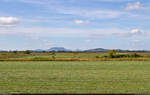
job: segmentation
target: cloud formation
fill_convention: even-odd
[[[137,2],[133,3],[128,3],[128,4],[125,9],[130,11],[131,10],[136,10],[143,9],[143,7],[140,2]]]
[[[13,26],[19,23],[20,21],[18,18],[14,17],[0,17],[0,26]]]
[[[122,37],[127,37],[138,36],[142,36],[144,33],[138,29],[133,29],[129,32],[121,33],[115,33],[112,35]]]
[[[19,19],[14,17],[0,17],[0,23],[3,24],[15,24],[19,22]]]
[[[91,23],[87,20],[74,20],[73,22],[76,24],[88,24]]]
[[[138,35],[143,33],[138,29],[134,29],[130,31],[132,32],[131,33],[135,35]]]
[[[143,10],[150,9],[150,7],[149,6],[145,6],[143,5],[139,2],[136,2],[132,3],[128,3],[128,4],[125,8],[125,10],[129,11],[136,10]]]

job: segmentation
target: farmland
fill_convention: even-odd
[[[0,93],[150,93],[150,80],[149,82],[150,76],[149,77],[150,69],[150,52],[136,52],[137,55],[141,55],[138,57],[133,57],[113,58],[109,57],[107,51],[106,53],[98,52],[54,52],[56,53],[50,52],[41,53],[33,52],[29,53],[19,52],[1,52],[0,55]],[[118,52],[114,55],[131,55],[136,54],[133,52]],[[106,58],[103,56],[108,56]]]
[[[117,61],[101,61],[89,62],[85,61],[79,62],[62,62],[56,61],[38,62],[34,61],[36,62],[0,62],[0,92],[3,93],[150,93],[150,80],[149,82],[150,76],[150,62],[148,61],[121,61],[123,62]]]

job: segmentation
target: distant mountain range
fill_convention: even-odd
[[[76,50],[67,49],[63,47],[53,47],[51,48],[46,50],[38,49],[32,51],[37,52],[42,52],[43,51],[48,52],[52,51],[59,52],[64,51],[65,52],[69,52],[73,51],[78,52],[106,52],[110,50],[113,50],[111,49],[97,48],[93,49],[83,50],[76,49]],[[139,52],[150,52],[146,50],[125,50],[117,49],[113,49],[119,52],[128,52],[132,51]]]
[[[111,49],[97,48],[93,49],[83,50],[77,49],[75,50],[67,49],[63,47],[52,47],[52,48],[44,50],[42,49],[31,50],[31,51],[36,52],[53,52],[51,51],[60,52],[108,52],[109,50],[113,50]],[[127,50],[117,49],[113,49],[116,50],[118,52],[150,52],[149,50]],[[0,50],[1,52],[4,51],[8,51],[6,50]]]
[[[45,51],[72,51],[72,50],[64,48],[65,47],[53,47],[47,50]]]
[[[47,51],[48,52],[53,51],[58,52],[62,51],[69,52],[73,51],[82,52],[107,52],[109,49],[98,48],[94,49],[83,50],[77,49],[75,50],[67,49],[63,47],[53,47],[51,48],[46,50],[38,49],[32,51],[38,52]]]
[[[106,52],[110,49],[97,48],[96,49],[92,49],[84,50],[84,52]]]
[[[45,51],[48,52],[53,51],[57,52],[64,51],[66,52],[69,51],[67,52],[71,51],[72,51],[72,50],[64,48],[65,47],[53,47],[51,48],[46,50],[38,49],[32,51],[39,52]]]

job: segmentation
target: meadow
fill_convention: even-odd
[[[34,61],[36,62],[0,62],[0,93],[150,93],[150,61],[95,61],[91,62],[86,61],[76,62],[64,62],[56,61],[39,62]]]

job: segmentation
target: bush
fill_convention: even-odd
[[[112,56],[115,58],[120,58],[129,57],[128,53],[127,55],[123,54],[119,54]]]
[[[16,54],[17,52],[18,51],[14,51],[12,52]]]
[[[101,58],[98,56],[96,56],[96,58]]]
[[[31,54],[31,51],[30,50],[26,50],[25,52],[24,50],[24,54]]]
[[[112,56],[116,55],[116,51],[115,50],[112,50],[108,51],[109,58],[110,57],[114,57]]]
[[[102,56],[102,58],[126,58],[124,57],[132,58],[141,57],[141,56],[135,53],[133,54],[128,55],[130,54],[114,54],[110,53],[107,57],[106,55]]]
[[[131,57],[142,57],[136,53],[134,53],[129,56]]]

